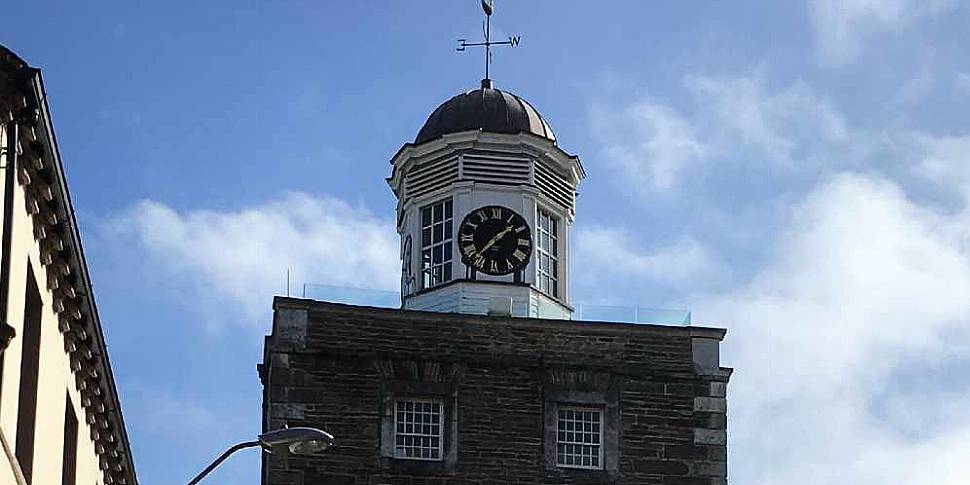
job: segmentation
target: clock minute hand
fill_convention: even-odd
[[[512,230],[512,227],[508,227],[497,234],[481,248],[478,252],[479,254],[483,253],[496,243],[499,240],[510,231]]]

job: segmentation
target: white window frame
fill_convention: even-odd
[[[559,298],[559,285],[561,273],[559,251],[558,245],[561,232],[559,225],[559,219],[555,214],[540,207],[537,207],[535,222],[536,280],[535,285],[539,290],[555,298]]]
[[[452,198],[448,197],[431,203],[421,207],[418,212],[418,216],[420,227],[417,237],[421,248],[420,254],[421,260],[420,266],[422,288],[426,289],[446,283],[454,278],[454,268],[452,259],[453,247],[454,217],[454,204]],[[434,218],[435,208],[440,206],[442,216],[440,220]],[[435,251],[440,251],[439,260],[435,261],[434,255]],[[425,218],[425,211],[430,211],[430,218]],[[441,238],[436,237],[436,233],[440,228]]]
[[[596,470],[604,469],[604,434],[605,416],[602,408],[598,407],[557,405],[556,420],[556,466],[562,468],[572,468]],[[565,457],[583,457],[584,453],[564,453],[563,448],[570,447],[596,446],[596,462],[594,466],[591,459],[589,466],[582,463],[567,463]],[[584,413],[592,413],[599,418],[597,422],[581,420],[564,420],[563,412]],[[574,429],[564,429],[563,424],[568,421],[574,423]],[[583,430],[577,431],[575,427],[577,423],[583,425]],[[584,424],[589,424],[590,430],[586,432]],[[565,439],[570,436],[572,432],[572,439]],[[595,432],[593,427],[599,427]],[[580,435],[577,439],[576,433]]]
[[[426,461],[444,461],[444,439],[445,435],[444,422],[445,406],[443,401],[438,399],[416,398],[399,398],[394,400],[394,442],[394,458],[399,459]],[[402,404],[412,403],[412,410],[414,405],[424,405],[437,406],[437,422],[418,423],[413,420],[409,423],[406,419],[404,423],[399,420],[402,412],[406,415],[407,410],[400,410]],[[411,449],[429,449],[428,456],[416,456],[405,451],[409,446],[405,444],[398,445],[398,437],[403,437],[406,444],[407,438],[428,439],[437,438],[437,447],[427,447],[410,445]],[[407,424],[433,427],[437,425],[437,433],[412,430],[407,432]],[[438,452],[436,456],[432,456],[434,451]],[[433,410],[426,413],[433,414]],[[399,431],[403,427],[405,431]]]

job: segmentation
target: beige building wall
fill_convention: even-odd
[[[26,209],[24,190],[15,183],[11,250],[9,323],[18,332],[5,352],[0,387],[0,428],[12,452],[16,442],[21,367],[23,352],[25,297],[28,261],[32,268],[43,304],[40,341],[40,361],[38,378],[32,485],[61,484],[66,396],[69,395],[78,423],[77,484],[101,484],[101,471],[84,410],[80,407],[81,397],[77,389],[62,335],[58,327],[58,316],[53,310],[52,292],[48,289],[46,271],[40,260],[40,249],[33,236],[33,223]],[[7,468],[10,472],[3,483],[17,484],[12,475],[12,463]],[[0,194],[4,193],[4,179],[0,176]],[[6,144],[4,129],[3,143]]]
[[[41,73],[7,49],[0,45],[0,147],[5,147],[14,122],[20,129],[10,211],[3,207],[7,190],[6,175],[12,164],[5,154],[0,167],[0,249],[3,241],[3,219],[9,211],[11,215],[7,322],[17,333],[3,352],[0,373],[0,485],[137,485],[128,441],[81,246],[80,238],[54,133]],[[32,472],[26,482],[16,455],[18,420],[30,414],[20,412],[21,376],[24,357],[28,267],[32,269],[41,304]],[[70,484],[63,484],[66,412],[67,402],[77,422],[75,480]]]

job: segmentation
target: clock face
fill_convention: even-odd
[[[463,263],[479,271],[492,275],[506,275],[523,268],[528,262],[532,252],[532,241],[530,229],[524,218],[512,210],[501,206],[485,206],[470,212],[463,220],[459,228],[459,247]]]

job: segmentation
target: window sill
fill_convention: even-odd
[[[442,460],[423,460],[404,458],[382,457],[382,469],[395,473],[415,475],[426,475],[446,473],[454,471],[454,466]]]

